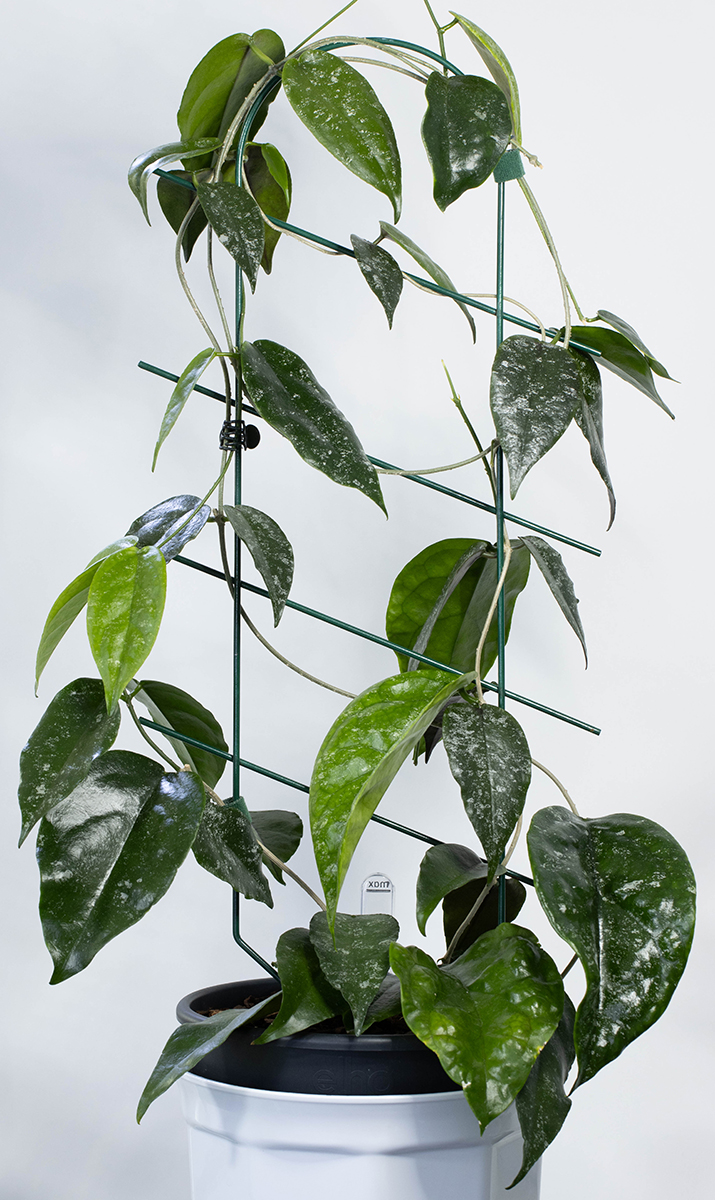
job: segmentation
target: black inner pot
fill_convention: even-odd
[[[411,1033],[364,1033],[360,1037],[320,1030],[309,1030],[259,1046],[250,1044],[266,1026],[262,1024],[240,1027],[224,1043],[205,1056],[192,1070],[193,1074],[219,1082],[268,1090],[308,1094],[367,1095],[419,1094],[459,1090],[459,1085],[453,1082],[444,1071],[436,1055]],[[208,987],[184,997],[177,1006],[177,1016],[181,1024],[199,1023],[206,1018],[200,1014],[208,1010],[238,1007],[249,997],[259,1001],[273,994],[278,986],[272,979],[262,978]]]

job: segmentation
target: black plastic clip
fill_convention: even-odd
[[[235,451],[239,449],[255,449],[260,442],[260,432],[254,425],[247,425],[242,421],[238,422],[232,421],[224,421],[220,434],[219,443],[220,449],[228,451]]]

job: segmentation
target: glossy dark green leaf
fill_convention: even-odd
[[[197,537],[206,524],[211,512],[210,504],[202,505],[199,497],[191,495],[178,495],[159,503],[136,518],[127,532],[127,537],[136,537],[138,546],[154,545],[160,548],[165,559],[169,561],[179,554],[187,543]]]
[[[290,172],[280,152],[271,144],[250,143],[247,148],[244,166],[250,190],[262,212],[268,216],[283,221],[287,221],[291,205],[292,187]],[[279,231],[265,223],[264,234],[265,241],[261,264],[268,275],[271,271],[273,255],[280,235]]]
[[[337,483],[359,489],[385,511],[379,480],[374,468],[367,458],[353,428],[312,373],[307,365],[297,354],[274,342],[260,340],[253,344],[244,341],[241,352],[244,374],[244,383],[254,404],[263,418],[279,433],[290,441],[303,459]]]
[[[46,620],[36,656],[35,685],[36,693],[40,678],[49,659],[64,635],[87,603],[90,586],[100,563],[106,558],[130,546],[136,545],[137,539],[132,536],[120,539],[110,545],[93,558],[87,568],[64,589],[52,606]]]
[[[295,813],[283,810],[260,810],[249,812],[258,840],[284,863],[288,862],[298,848],[303,835],[303,823],[300,817]],[[264,854],[263,863],[280,884],[284,883],[283,872]]]
[[[255,291],[258,270],[262,260],[265,245],[264,222],[259,206],[247,190],[231,182],[220,181],[215,183],[197,182],[197,191],[204,211],[219,240],[246,274],[253,292]]]
[[[606,487],[609,499],[609,520],[608,529],[612,527],[616,511],[616,499],[607,464],[604,444],[602,387],[600,373],[594,360],[587,354],[569,349],[578,363],[581,371],[582,393],[581,407],[575,412],[575,420],[588,442],[592,461]]]
[[[521,540],[533,557],[566,619],[580,641],[587,666],[588,662],[585,635],[578,610],[579,601],[575,594],[573,584],[567,571],[561,555],[557,550],[542,538],[533,535],[521,537]]]
[[[386,222],[380,221],[380,227],[383,235],[405,250],[422,268],[431,279],[441,287],[455,293],[457,289],[445,271],[410,238],[400,230]],[[473,341],[476,342],[476,327],[469,308],[460,301],[456,301],[468,322],[472,335]]]
[[[597,313],[598,318],[625,336],[643,355],[646,359],[653,372],[661,377],[674,381],[666,369],[652,354],[633,327],[621,318],[606,310],[599,309]]]
[[[137,1110],[138,1124],[151,1104],[175,1082],[211,1051],[223,1044],[234,1030],[253,1022],[260,1016],[272,1012],[281,993],[277,992],[249,1008],[229,1009],[206,1018],[199,1022],[179,1026],[171,1035],[142,1093]]]
[[[653,377],[653,373],[648,361],[630,339],[620,332],[591,325],[573,327],[571,333],[573,339],[583,346],[600,351],[599,364],[636,388],[651,399],[670,416],[674,419],[674,415],[664,402],[657,391]]]
[[[503,341],[497,352],[492,369],[490,396],[491,409],[500,443],[508,461],[512,499],[529,470],[560,438],[581,406],[582,393],[580,369],[573,357],[562,347],[545,343],[524,335],[513,335]]]
[[[388,972],[389,966],[389,948],[399,935],[399,923],[389,914],[351,915],[338,913],[335,918],[334,931],[330,929],[325,912],[317,912],[310,921],[310,938],[318,957],[323,974],[348,1003],[353,1016],[355,1037],[363,1032],[367,1012]]]
[[[385,977],[382,982],[375,998],[368,1009],[363,1026],[363,1033],[373,1025],[402,1015],[400,987],[399,981],[395,975],[390,972]]]
[[[445,944],[449,946],[483,891],[484,881],[474,880],[446,894],[442,903]],[[460,957],[479,937],[500,925],[499,910],[499,884],[495,883],[490,889],[476,913],[461,935],[453,952],[453,957]],[[506,919],[510,923],[516,920],[526,900],[526,889],[520,881],[507,876],[505,885]]]
[[[179,160],[188,161],[195,166],[197,159],[210,159],[212,151],[220,146],[220,140],[215,138],[199,138],[164,144],[146,152],[134,159],[129,169],[128,180],[130,188],[138,200],[149,225],[147,194],[149,179],[155,170],[162,169]]]
[[[282,987],[282,1003],[276,1019],[253,1043],[260,1045],[298,1032],[344,1012],[346,1008],[345,1000],[325,978],[307,928],[293,928],[280,936],[276,949],[276,964]]]
[[[369,286],[384,308],[388,320],[388,324],[391,329],[396,307],[402,293],[403,283],[402,271],[394,258],[386,251],[373,243],[351,234],[351,242],[359,268]]]
[[[152,471],[154,470],[161,447],[176,423],[185,405],[203,373],[216,356],[216,352],[211,348],[207,348],[194,357],[184,370],[175,386],[168,403],[161,425],[153,456]]]
[[[516,1097],[516,1106],[524,1147],[520,1171],[509,1186],[513,1187],[521,1181],[536,1163],[560,1131],[571,1107],[571,1101],[565,1093],[565,1084],[575,1057],[573,1034],[575,1011],[570,998],[565,994],[563,1013],[557,1029],[536,1060],[525,1085]]]
[[[294,566],[294,556],[290,542],[274,520],[259,510],[245,505],[235,506],[225,505],[224,511],[235,533],[248,548],[256,568],[263,579],[272,603],[275,627],[279,623],[292,585]]]
[[[283,84],[287,98],[297,115],[317,140],[350,171],[388,197],[393,207],[395,221],[399,220],[401,208],[401,163],[394,132],[389,117],[368,81],[350,64],[323,50],[309,50],[295,58],[289,59],[283,69]]]
[[[139,547],[132,545],[103,560],[99,565],[90,586],[87,606],[87,630],[91,651],[104,684],[108,711],[114,707],[126,686],[144,663],[154,644],[161,624],[166,592],[166,562],[161,552],[152,546]]]
[[[210,802],[205,808],[193,845],[193,852],[200,866],[231,886],[235,890],[250,899],[258,900],[272,908],[273,902],[268,882],[262,870],[262,856],[251,820],[244,806],[221,806]]]
[[[206,794],[198,777],[189,772],[165,773],[158,763],[134,753],[110,750],[95,760],[83,782],[42,821],[36,847],[41,880],[40,912],[45,940],[55,965],[51,983],[57,983],[83,970],[106,943],[139,920],[164,895],[192,845],[203,809]]]
[[[555,806],[540,810],[533,818],[528,837],[530,859],[539,899],[556,931],[579,954],[586,975],[587,990],[576,1017],[575,1040],[579,1065],[578,1085],[591,1078],[660,1017],[669,1002],[686,963],[692,939],[695,914],[695,884],[691,868],[683,849],[665,829],[644,817],[620,813],[593,819],[582,819],[566,809]]]
[[[347,706],[331,727],[317,755],[310,786],[310,819],[315,855],[326,898],[329,919],[334,918],[341,888],[355,849],[366,826],[395,775],[449,696],[473,680],[473,674],[457,677],[438,670],[428,670],[390,677],[367,689]]]
[[[153,721],[206,744],[227,754],[228,748],[221,726],[213,714],[185,691],[173,685],[151,680],[142,680],[133,698],[147,708]],[[202,780],[211,788],[215,788],[223,774],[226,764],[226,759],[181,742],[180,738],[169,738],[170,743],[178,753],[182,765],[187,764],[193,767]]]
[[[428,848],[420,866],[416,889],[416,917],[419,930],[424,936],[428,918],[448,893],[473,880],[486,881],[487,867],[486,861],[474,853],[470,848],[457,844],[446,843]]]
[[[522,812],[531,778],[531,758],[527,741],[522,729],[514,717],[503,709],[488,705],[467,704],[452,706],[445,712],[443,722],[443,737],[451,771],[460,788],[465,810],[487,856],[489,878],[493,877],[505,852],[507,842]]]
[[[535,1059],[557,1027],[563,1008],[563,987],[557,968],[531,932],[518,926],[505,923],[480,937],[457,961],[442,969],[427,954],[415,947],[391,946],[390,963],[401,984],[403,1013],[409,1028],[437,1055],[449,1077],[461,1085],[482,1130],[509,1106],[526,1081]]]
[[[466,191],[480,186],[489,178],[509,143],[512,129],[512,119],[508,104],[499,86],[482,77],[469,75],[447,76],[435,71],[430,75],[426,88],[428,106],[422,127],[422,135],[434,176],[434,200],[443,212]]]
[[[172,178],[159,177],[157,181],[157,198],[164,215],[176,235],[197,195],[193,186],[189,189],[179,182],[173,182],[174,179],[192,183],[192,171],[175,170],[169,173]],[[188,261],[196,241],[206,227],[207,221],[200,205],[191,218],[184,234],[182,245],[185,260]]]
[[[477,26],[469,19],[452,12],[457,21],[479,53],[497,85],[505,95],[510,108],[514,139],[519,144],[522,140],[519,92],[515,76],[508,59],[497,43],[484,31]]]
[[[120,715],[117,709],[108,714],[101,679],[81,678],[70,683],[53,698],[20,756],[20,782],[18,796],[22,817],[21,845],[35,824],[58,803],[65,799],[86,776],[94,760],[114,743],[119,729]]]

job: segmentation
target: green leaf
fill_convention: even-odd
[[[383,980],[378,991],[377,995],[370,1005],[363,1026],[363,1032],[377,1023],[402,1016],[400,985],[399,981],[394,974],[388,973]]]
[[[533,557],[566,619],[580,641],[587,666],[588,662],[585,635],[578,610],[578,602],[573,585],[560,553],[542,538],[533,536],[522,536],[521,540]]]
[[[152,680],[142,680],[132,698],[145,706],[155,722],[211,746],[225,754],[228,750],[221,726],[213,714],[185,691],[172,685]],[[179,755],[182,764],[189,764],[209,787],[215,788],[224,772],[226,759],[186,744],[178,737],[167,739]]]
[[[525,1083],[535,1059],[553,1033],[563,1010],[563,987],[557,968],[530,931],[505,923],[480,937],[458,961],[442,969],[424,952],[415,947],[391,946],[390,962],[401,983],[403,1013],[409,1028],[437,1055],[449,1077],[461,1085],[482,1130],[510,1104]]]
[[[403,278],[401,269],[393,256],[379,246],[356,235],[351,235],[351,242],[361,273],[385,310],[389,327],[392,328],[394,313],[402,292]]]
[[[312,918],[310,924],[310,938],[324,974],[328,981],[347,1001],[353,1016],[355,1037],[363,1032],[367,1012],[388,972],[389,966],[389,948],[399,935],[399,924],[392,916],[385,914],[360,915],[336,914],[333,932],[330,928],[326,914],[318,911]]]
[[[255,343],[244,342],[241,351],[245,384],[252,402],[269,425],[289,440],[303,459],[337,483],[357,488],[386,512],[377,473],[367,458],[354,430],[301,358],[286,348],[268,340],[260,340]]]
[[[287,165],[278,150],[271,144],[250,143],[247,147],[244,165],[250,191],[265,216],[287,222],[290,209],[292,193],[291,177]],[[264,223],[264,235],[265,241],[261,264],[268,275],[271,271],[273,255],[280,235],[279,231]]]
[[[250,818],[245,808],[224,806],[208,803],[205,808],[193,845],[193,851],[199,865],[229,885],[247,898],[257,900],[272,908],[273,902],[268,882],[262,870],[262,856]]]
[[[152,472],[155,468],[158,456],[161,447],[176,423],[185,405],[203,373],[210,363],[216,356],[216,352],[211,348],[207,348],[199,353],[188,365],[182,373],[172,393],[162,421],[154,453],[152,464]]]
[[[664,402],[657,391],[649,362],[631,340],[618,331],[589,325],[585,326],[574,326],[571,331],[573,339],[587,348],[592,348],[600,352],[599,364],[636,388],[651,399],[670,416],[674,419],[674,415]]]
[[[525,1085],[516,1097],[517,1114],[524,1144],[521,1169],[509,1187],[513,1187],[521,1181],[536,1163],[555,1138],[563,1125],[572,1103],[565,1093],[565,1084],[575,1057],[573,1034],[575,1014],[573,1005],[569,997],[565,994],[563,1013],[557,1029],[536,1060]]]
[[[299,118],[320,143],[350,171],[388,197],[392,204],[395,223],[399,220],[401,208],[401,164],[395,136],[389,117],[368,81],[348,63],[322,50],[309,50],[297,57],[288,59],[283,69],[283,84],[287,98]]]
[[[515,143],[522,143],[520,104],[517,82],[508,59],[497,43],[484,31],[467,18],[451,12],[477,50],[497,85],[505,95],[510,109]]]
[[[81,678],[70,683],[53,698],[20,756],[20,782],[18,796],[22,817],[21,845],[35,824],[57,804],[66,798],[86,776],[94,760],[114,743],[119,729],[120,716],[117,710],[107,714],[102,683],[99,679]]]
[[[42,673],[53,652],[87,602],[90,586],[100,563],[106,558],[125,548],[135,545],[137,539],[132,536],[120,539],[110,545],[93,558],[87,568],[64,589],[52,606],[46,620],[36,656],[35,685],[36,694]]]
[[[662,1015],[682,974],[691,946],[695,915],[695,881],[686,855],[674,838],[662,827],[643,817],[622,813],[586,820],[556,805],[535,813],[528,836],[529,851],[538,898],[554,928],[581,958],[588,988],[576,1016],[575,1039],[579,1065],[578,1085],[591,1078]]]
[[[594,360],[587,353],[581,353],[570,348],[570,351],[579,365],[581,371],[582,393],[581,408],[576,410],[575,420],[588,442],[592,461],[605,485],[608,493],[610,510],[608,529],[613,525],[616,509],[616,499],[607,464],[604,446],[602,388],[600,373]]]
[[[503,709],[487,705],[466,704],[452,706],[445,712],[443,722],[443,738],[452,774],[459,785],[466,812],[487,856],[489,878],[493,878],[506,849],[506,844],[522,812],[531,778],[531,756],[524,732],[514,717]]]
[[[148,181],[154,171],[165,167],[178,160],[194,162],[198,158],[211,157],[211,152],[222,144],[219,138],[199,138],[164,144],[144,153],[133,160],[128,173],[128,181],[131,190],[139,202],[148,224],[150,224],[147,199]]]
[[[341,888],[355,849],[366,826],[400,767],[450,696],[473,680],[473,675],[452,676],[440,671],[430,669],[387,678],[367,689],[347,706],[331,727],[317,755],[310,786],[310,818],[315,854],[326,898],[329,919],[334,917]]]
[[[244,188],[230,182],[221,181],[215,182],[197,182],[197,190],[202,206],[211,226],[221,242],[248,277],[251,289],[255,291],[258,269],[261,263],[265,246],[264,223],[260,208],[250,193]]]
[[[274,520],[259,510],[245,505],[235,506],[225,505],[224,510],[235,533],[247,547],[270,595],[274,617],[274,626],[278,625],[283,613],[293,580],[294,558],[292,547],[286,536]]]
[[[466,919],[483,890],[484,881],[474,880],[448,893],[443,900],[443,928],[446,946],[451,944],[460,927]],[[500,923],[499,908],[499,885],[497,881],[489,890],[476,913],[464,931],[455,947],[452,957],[459,957],[479,938],[485,933],[498,927]],[[526,901],[526,888],[517,880],[507,876],[505,886],[506,918],[507,922],[514,922]]]
[[[346,1007],[344,999],[331,985],[324,976],[308,930],[303,928],[293,928],[280,936],[276,949],[276,964],[283,990],[281,1006],[275,1021],[253,1043],[259,1045],[296,1033],[342,1013]]]
[[[210,504],[201,505],[200,498],[192,495],[178,495],[159,503],[136,518],[127,532],[127,537],[134,537],[138,546],[155,545],[160,549],[165,559],[169,561],[179,554],[187,543],[197,537],[206,524],[211,512]]]
[[[600,320],[610,325],[617,331],[624,335],[643,355],[654,373],[664,378],[676,382],[663,365],[655,358],[632,326],[616,315],[608,311],[599,309],[597,315]]]
[[[419,930],[425,936],[427,919],[448,893],[473,880],[486,881],[487,863],[467,847],[457,844],[446,843],[428,848],[420,866],[416,889],[416,917]]]
[[[55,965],[51,983],[57,983],[83,970],[106,943],[139,920],[165,894],[193,842],[204,805],[204,789],[197,777],[189,772],[164,773],[159,764],[135,753],[110,750],[95,760],[86,777],[71,794],[48,814],[40,825],[37,852],[41,880],[40,909],[44,936]]]
[[[303,823],[300,817],[293,812],[281,810],[260,810],[249,812],[257,836],[260,842],[283,862],[288,862],[298,848],[303,835]],[[262,855],[263,863],[280,884],[284,884],[283,873],[267,856]]]
[[[380,225],[382,234],[406,251],[422,268],[431,279],[441,287],[449,291],[457,292],[457,288],[444,270],[435,262],[411,239],[404,232],[381,220]],[[460,301],[455,301],[464,314],[468,322],[472,335],[473,341],[476,342],[476,327],[469,308]]]
[[[114,707],[126,686],[143,664],[155,642],[161,622],[166,594],[166,562],[161,552],[152,546],[129,546],[101,562],[88,589],[87,630],[91,650],[104,684],[108,711]]]
[[[510,141],[512,122],[509,107],[499,87],[482,77],[466,75],[448,77],[435,70],[430,76],[426,86],[428,106],[422,127],[422,135],[434,176],[434,200],[443,212],[466,191],[481,186],[492,173]]]
[[[560,438],[581,406],[582,395],[581,372],[573,357],[562,346],[548,344],[524,335],[513,335],[503,341],[497,352],[492,369],[490,403],[499,441],[508,461],[512,500],[528,471]]]
[[[186,216],[196,197],[192,181],[193,177],[190,171],[175,170],[169,173],[175,179],[192,183],[191,189],[164,176],[157,178],[157,198],[163,213],[171,227],[177,235]],[[207,220],[203,210],[199,205],[190,220],[183,237],[182,246],[185,259],[188,262],[195,243],[207,225]]]
[[[255,1021],[259,1015],[270,1011],[281,993],[277,993],[249,1008],[229,1009],[195,1023],[180,1025],[171,1035],[142,1093],[137,1110],[137,1122],[139,1123],[151,1104],[185,1073],[190,1070],[211,1051],[223,1044],[234,1030]]]

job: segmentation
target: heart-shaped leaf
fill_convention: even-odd
[[[367,458],[354,430],[301,358],[290,350],[271,341],[260,340],[253,344],[244,341],[241,352],[245,385],[252,401],[262,417],[279,433],[290,441],[303,459],[337,483],[359,489],[385,511],[379,480],[374,468]]]
[[[140,204],[147,221],[150,225],[147,198],[148,182],[153,172],[164,168],[177,160],[188,161],[194,164],[197,159],[211,158],[211,152],[221,145],[220,139],[203,137],[161,145],[144,153],[133,160],[128,173],[128,180],[130,188]]]
[[[538,897],[555,929],[579,955],[586,975],[587,991],[576,1016],[575,1039],[579,1065],[578,1085],[591,1078],[660,1017],[669,1002],[686,963],[692,939],[695,914],[695,881],[685,852],[665,829],[644,817],[621,813],[586,820],[556,805],[539,811],[533,818],[527,841]]]
[[[449,946],[481,895],[484,887],[484,880],[474,880],[446,894],[442,903],[445,944]],[[453,958],[459,957],[479,938],[489,931],[497,928],[501,924],[499,906],[499,881],[490,888],[476,913],[461,935],[452,953]],[[526,889],[520,881],[507,876],[505,883],[505,920],[514,923],[526,900]]]
[[[310,820],[316,859],[325,894],[329,919],[334,918],[341,888],[356,846],[379,802],[401,766],[451,694],[473,681],[473,674],[456,677],[437,670],[428,670],[391,677],[367,689],[347,706],[330,729],[317,755],[310,787]]]
[[[282,986],[282,997],[281,1006],[275,1021],[256,1039],[254,1044],[260,1045],[298,1032],[344,1012],[347,1006],[344,999],[325,978],[307,928],[294,928],[286,932],[279,938],[276,949],[276,964]]]
[[[288,862],[298,848],[303,835],[303,822],[297,814],[283,810],[261,810],[249,812],[258,840],[284,863]],[[280,884],[284,883],[283,872],[264,854],[263,863]]]
[[[643,355],[654,373],[664,378],[674,381],[666,369],[652,354],[633,327],[621,318],[606,310],[599,309],[597,313],[598,318],[625,336]]]
[[[174,232],[178,233],[185,218],[197,195],[192,182],[192,173],[188,171],[174,170],[168,174],[173,178],[159,177],[157,183],[157,198],[163,213]],[[188,261],[196,241],[207,225],[207,219],[199,205],[191,218],[184,234],[182,245],[185,260]],[[172,180],[182,180],[192,185],[189,189],[181,183]]]
[[[135,753],[110,750],[95,760],[83,782],[41,822],[37,850],[41,881],[40,908],[44,936],[55,965],[51,983],[57,983],[83,970],[106,943],[139,920],[165,894],[194,840],[204,806],[205,792],[198,777],[188,772],[165,773],[159,764]]]
[[[166,562],[161,552],[152,546],[139,547],[132,545],[103,560],[99,565],[90,586],[87,604],[87,630],[91,650],[104,684],[108,711],[116,705],[125,687],[139,670],[153,647],[161,624],[166,592]]]
[[[287,222],[291,204],[292,188],[290,172],[280,152],[271,144],[250,143],[247,147],[244,165],[250,191],[262,211],[266,216]],[[273,255],[280,235],[279,231],[264,223],[264,235],[265,241],[261,264],[268,275],[271,271]]]
[[[403,284],[402,271],[394,258],[386,251],[373,243],[351,234],[351,242],[359,268],[372,291],[377,296],[385,311],[391,329],[394,313],[402,292]]]
[[[570,998],[565,994],[563,1014],[555,1032],[536,1060],[525,1085],[516,1097],[516,1107],[524,1146],[521,1169],[509,1187],[514,1187],[526,1176],[558,1134],[567,1116],[572,1104],[565,1091],[565,1084],[575,1057],[573,1034],[575,1011]]]
[[[21,845],[35,824],[57,804],[66,798],[86,776],[94,760],[112,746],[119,730],[120,716],[117,709],[107,712],[101,680],[82,677],[67,685],[52,700],[20,756],[20,782],[18,795],[22,816]]]
[[[202,375],[216,355],[215,349],[207,348],[194,357],[184,370],[175,386],[164,414],[154,452],[152,464],[152,472],[155,468],[158,456],[161,447],[176,423],[184,407]]]
[[[309,50],[297,57],[288,59],[283,69],[283,84],[287,98],[297,115],[319,142],[350,171],[388,197],[393,207],[395,222],[399,220],[401,208],[401,164],[395,136],[389,117],[368,81],[350,64],[323,50]]]
[[[545,343],[524,335],[514,335],[502,341],[492,367],[490,397],[491,409],[500,443],[508,461],[512,499],[529,470],[560,438],[581,406],[582,392],[580,369],[572,356],[562,347]]]
[[[446,290],[456,292],[457,288],[445,271],[410,238],[401,230],[381,220],[380,225],[382,234],[406,251],[422,268],[433,281]],[[456,302],[468,321],[474,342],[476,342],[476,327],[469,308],[459,301]]]
[[[154,545],[159,548],[167,561],[173,559],[189,541],[197,537],[205,525],[210,515],[211,510],[208,504],[201,506],[200,498],[192,495],[178,495],[159,503],[136,518],[127,532],[127,538],[134,537],[138,546]]]
[[[481,186],[492,173],[508,144],[512,129],[511,112],[503,94],[497,85],[482,77],[466,75],[448,77],[436,71],[431,74],[426,87],[428,106],[422,127],[422,135],[434,175],[434,200],[443,212],[466,191]]]
[[[519,91],[515,76],[508,59],[497,43],[486,33],[467,18],[453,12],[451,13],[477,50],[497,85],[505,95],[510,109],[515,143],[522,143]]]
[[[416,890],[416,917],[419,930],[425,936],[427,919],[447,894],[471,881],[477,880],[486,882],[487,862],[467,847],[457,844],[446,843],[428,848],[420,866]]]
[[[610,510],[608,529],[613,525],[616,509],[616,499],[607,464],[604,445],[602,389],[600,373],[594,360],[588,354],[570,350],[580,367],[583,393],[580,410],[576,409],[575,420],[588,442],[592,461],[605,485],[608,493]]]
[[[206,805],[193,845],[193,852],[200,866],[231,886],[235,890],[250,899],[258,900],[272,908],[273,902],[268,882],[262,870],[262,856],[250,817],[242,801],[240,805],[222,807],[212,803]]]
[[[584,631],[578,611],[578,602],[572,582],[559,552],[542,538],[533,536],[522,536],[522,541],[532,555],[567,621],[576,634],[581,644],[587,665],[588,661]]]
[[[247,547],[270,595],[274,617],[274,626],[278,624],[283,613],[293,580],[294,558],[292,547],[286,536],[274,520],[259,510],[245,505],[235,506],[226,505],[224,511],[235,533]]]
[[[318,957],[323,974],[348,1003],[353,1016],[355,1037],[362,1033],[367,1012],[388,972],[389,966],[389,948],[399,935],[399,923],[389,914],[353,915],[338,913],[335,918],[334,931],[330,929],[326,915],[320,911],[310,921],[310,938]]]
[[[262,260],[265,244],[264,223],[260,208],[251,194],[245,189],[231,182],[220,181],[215,183],[197,182],[197,191],[203,209],[211,226],[221,242],[248,277],[251,288],[255,292],[258,270]]]
[[[651,399],[670,416],[674,419],[674,415],[664,402],[657,391],[649,361],[633,343],[630,338],[620,332],[591,325],[573,327],[571,332],[573,339],[583,346],[600,351],[599,364],[636,388]]]
[[[144,705],[155,722],[211,746],[225,754],[228,750],[221,726],[213,714],[186,692],[175,686],[157,681],[142,680],[133,698]],[[182,764],[189,764],[209,787],[215,788],[225,769],[226,759],[186,744],[178,738],[167,738],[179,755]]]

